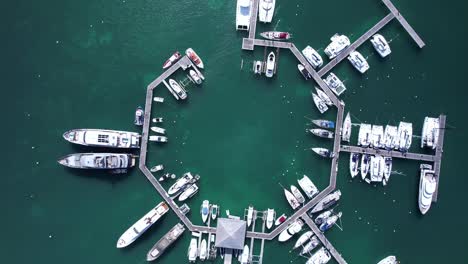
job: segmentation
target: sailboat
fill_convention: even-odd
[[[247,226],[250,226],[252,222],[253,218],[254,209],[253,206],[249,206],[247,216]]]
[[[267,209],[266,225],[267,229],[269,229],[273,226],[275,215],[275,210],[273,209]]]
[[[292,208],[293,209],[297,209],[300,205],[299,201],[297,199],[291,192],[286,189],[284,189],[284,193],[286,198],[288,202]]]
[[[368,154],[363,154],[361,160],[361,176],[363,180],[365,179],[368,173],[370,168],[370,164],[371,156]]]
[[[342,130],[342,140],[346,142],[350,142],[352,125],[350,116],[350,112],[348,112],[344,120]]]
[[[350,173],[352,178],[354,178],[359,172],[359,154],[357,153],[351,153],[350,158]]]
[[[304,233],[303,233],[297,240],[293,248],[294,249],[295,249],[301,246],[307,242],[313,235],[313,233],[312,231],[308,231]]]
[[[304,197],[300,191],[296,186],[292,185],[290,187],[292,193],[299,203],[303,204],[305,202],[305,198]]]

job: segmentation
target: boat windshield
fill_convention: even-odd
[[[241,6],[240,9],[240,13],[244,16],[249,16],[250,14],[250,6]]]

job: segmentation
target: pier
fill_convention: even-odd
[[[444,115],[440,115],[439,118],[439,134],[438,143],[436,148],[435,159],[433,170],[434,170],[437,183],[437,187],[435,192],[433,196],[433,202],[437,202],[438,192],[439,186],[439,182],[441,166],[443,150],[444,140],[444,135],[446,128],[446,116]]]
[[[253,0],[252,5],[253,3],[252,9],[252,13],[249,23],[250,21],[249,30],[249,38],[251,39],[255,39],[257,21],[258,17],[258,14],[259,0]]]

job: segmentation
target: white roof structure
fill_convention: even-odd
[[[219,218],[217,222],[216,237],[215,246],[225,248],[242,250],[244,246],[245,237],[246,233],[246,221],[242,220],[233,219],[225,218]]]

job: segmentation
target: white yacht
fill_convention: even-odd
[[[387,56],[391,53],[391,50],[389,45],[385,38],[380,34],[375,34],[370,40],[375,49],[379,54],[382,58],[383,58]]]
[[[304,233],[303,233],[297,240],[293,248],[293,249],[297,249],[299,247],[303,245],[313,236],[313,232],[312,231],[308,231]]]
[[[333,209],[329,210],[323,212],[317,216],[314,222],[316,223],[314,224],[320,225],[326,221],[333,213]]]
[[[358,51],[354,51],[350,53],[350,54],[347,58],[351,63],[360,73],[364,73],[370,68],[368,63],[361,53],[357,52]]]
[[[308,129],[309,132],[316,136],[329,139],[333,139],[333,137],[334,133],[324,129],[316,128],[314,129]]]
[[[190,198],[198,192],[199,188],[196,184],[193,184],[184,189],[184,190],[180,195],[178,198],[179,201],[182,202],[189,198]]]
[[[360,126],[359,134],[358,139],[358,146],[367,147],[370,145],[371,139],[372,126],[370,124],[366,124],[362,123]]]
[[[316,50],[309,46],[305,46],[307,47],[302,50],[302,53],[306,59],[311,65],[314,69],[321,67],[323,65],[323,61],[321,56],[320,56]]]
[[[327,56],[331,59],[335,58],[335,57],[351,44],[349,39],[347,36],[336,33],[335,35],[331,37],[331,43],[326,47],[324,51]]]
[[[192,238],[189,246],[187,256],[188,254],[188,259],[190,263],[194,263],[196,260],[198,256],[198,249],[197,240],[196,238]]]
[[[324,79],[323,80],[332,91],[338,96],[340,96],[346,89],[345,85],[343,83],[334,73],[330,72],[330,74]]]
[[[328,110],[328,107],[324,101],[316,94],[312,92],[311,91],[313,99],[313,100],[317,108],[321,114],[322,114]]]
[[[438,143],[440,126],[439,122],[439,118],[437,118],[425,117],[422,131],[421,142],[421,148],[425,147],[429,147],[433,149],[437,147]]]
[[[247,31],[249,30],[251,15],[252,17],[252,1],[250,0],[237,0],[236,24],[236,30],[243,30]]]
[[[297,180],[298,183],[301,188],[307,196],[307,197],[311,199],[312,198],[319,192],[318,188],[315,185],[310,179],[308,176],[304,175],[303,178]]]
[[[270,78],[273,77],[274,72],[275,68],[275,56],[274,52],[270,52],[267,59],[266,66],[265,76]]]
[[[134,224],[123,233],[120,237],[117,242],[117,248],[122,248],[128,246],[144,233],[144,232],[156,222],[166,213],[169,211],[169,206],[164,202],[162,202],[152,209]]]
[[[191,182],[194,178],[194,176],[189,172],[187,173],[186,173],[179,179],[169,188],[168,193],[170,195],[174,195]]]
[[[291,192],[286,189],[284,189],[284,193],[286,198],[288,202],[292,208],[293,209],[297,209],[300,205],[299,201],[296,198]]]
[[[432,170],[432,166],[427,164],[422,164],[421,167],[420,180],[419,191],[418,202],[420,211],[424,216],[430,208],[432,201],[433,195],[436,191],[437,183],[436,179],[434,175],[434,171]]]
[[[260,22],[269,23],[272,21],[272,18],[274,14],[275,6],[275,0],[260,0],[259,5],[258,12],[260,13],[258,14],[259,20]]]
[[[328,106],[332,106],[333,104],[333,103],[329,97],[323,90],[318,88],[319,87],[315,87],[317,94],[323,102],[324,101]]]
[[[331,193],[326,196],[312,208],[311,213],[316,213],[329,208],[335,204],[337,203],[341,196],[341,194],[340,190],[337,190]]]
[[[350,156],[350,173],[352,178],[354,178],[357,174],[358,176],[359,170],[359,154],[357,153],[351,153]]]
[[[247,214],[247,226],[249,227],[251,225],[253,218],[254,210],[253,206],[249,206]]]
[[[385,258],[378,262],[377,264],[397,264],[399,263],[396,258],[395,256],[389,256]]]
[[[398,132],[397,128],[396,126],[386,125],[384,133],[383,143],[383,147],[388,150],[391,150],[395,148],[395,143],[397,138]]]
[[[350,142],[352,126],[350,114],[350,112],[348,112],[344,120],[342,128],[342,140],[346,142]]]
[[[323,247],[322,247],[312,255],[306,263],[307,264],[325,264],[329,262],[331,258],[331,256],[329,252]]]
[[[327,218],[319,227],[320,231],[324,232],[328,230],[336,224],[337,220],[341,218],[342,214],[342,212],[340,212]]]
[[[363,154],[361,160],[361,178],[364,180],[366,177],[370,169],[371,157],[369,154]]]
[[[199,250],[199,256],[200,260],[205,261],[203,260],[207,259],[207,244],[206,239],[203,239],[201,242]]]
[[[268,207],[267,211],[266,224],[267,229],[270,229],[273,225],[275,218],[275,210],[273,209],[269,209]]]
[[[194,83],[199,85],[200,84],[202,83],[202,79],[200,77],[194,70],[190,70],[189,73],[190,77],[193,81]]]
[[[64,166],[72,168],[87,169],[103,169],[118,173],[119,172],[126,172],[126,169],[129,168],[134,167],[136,163],[136,156],[132,154],[118,153],[76,153],[74,154],[70,154],[63,157],[58,160],[58,163]]]
[[[412,123],[402,122],[399,123],[398,132],[399,144],[398,146],[399,150],[403,152],[407,152],[409,149],[411,145],[412,141],[412,133],[413,135]]]
[[[291,192],[297,200],[299,203],[303,204],[305,202],[305,198],[297,187],[293,185],[290,186]]]
[[[164,136],[151,135],[150,137],[149,135],[149,141],[160,142],[168,142],[168,138]]]
[[[151,172],[156,172],[160,171],[164,169],[164,165],[160,164],[155,166],[154,166],[151,168],[150,169]]]
[[[185,90],[181,87],[179,83],[172,79],[169,79],[169,84],[172,90],[179,98],[183,100],[187,98],[187,95]]]
[[[372,128],[372,135],[371,139],[370,146],[376,148],[381,148],[383,144],[384,138],[383,140],[384,134],[383,126],[379,125],[373,125]]]
[[[317,147],[315,148],[311,148],[311,150],[320,156],[327,158],[332,158],[334,157],[334,153],[331,151],[325,148],[321,148]]]
[[[279,242],[284,242],[288,240],[294,235],[300,232],[301,231],[304,224],[304,223],[302,220],[298,219],[287,228],[280,233],[279,238],[278,237]]]
[[[111,130],[97,129],[75,129],[67,131],[63,134],[63,138],[68,141],[72,143],[87,146],[99,147],[118,148],[140,148],[140,137],[141,137],[138,133],[132,132]]]
[[[243,249],[242,254],[240,258],[240,263],[243,264],[248,264],[249,262],[249,249],[248,245],[245,245]]]
[[[208,200],[204,200],[202,203],[200,211],[203,222],[203,223],[207,223],[206,222],[209,217],[210,211],[210,205]]]
[[[314,237],[311,237],[309,242],[306,244],[304,246],[300,253],[300,255],[303,255],[308,254],[316,248],[320,243],[320,242],[317,236],[312,236]]]

